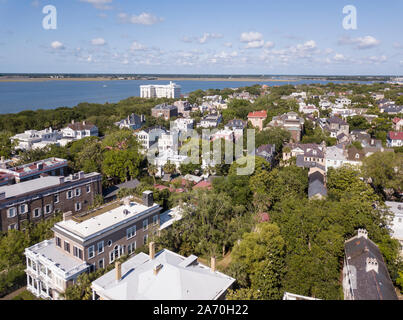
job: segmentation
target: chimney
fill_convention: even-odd
[[[378,273],[379,267],[377,260],[377,259],[368,257],[366,260],[366,272],[375,271],[377,273]]]
[[[368,233],[366,229],[358,229],[358,233],[357,237],[359,238],[363,238],[368,239]]]
[[[154,203],[153,196],[153,192],[151,191],[144,191],[143,194],[143,204],[147,207],[152,207]]]
[[[150,260],[154,260],[155,258],[155,243],[153,242],[152,241],[149,245],[149,256]]]
[[[79,179],[83,179],[85,175],[86,174],[82,171],[80,171],[79,174]]]
[[[63,213],[63,221],[65,222],[72,219],[73,214],[72,211],[68,211],[68,212]]]
[[[0,200],[4,200],[6,197],[6,193],[5,192],[1,192],[0,195]]]
[[[62,184],[65,182],[65,177],[59,177],[59,183]]]
[[[71,122],[71,124],[75,124],[75,120],[73,119]]]
[[[3,156],[1,156],[1,162],[4,162],[5,161],[5,157]]]
[[[121,264],[118,260],[115,264],[116,274],[116,281],[120,281],[122,277],[122,271]]]
[[[212,256],[214,257],[211,257],[211,268],[212,272],[216,272],[216,257]]]
[[[131,201],[130,197],[125,197],[127,198],[124,198],[123,202],[125,206],[130,206],[131,205]]]
[[[162,268],[163,266],[162,264],[156,263],[156,264],[153,269],[154,273],[154,275],[157,275]]]
[[[86,121],[83,121],[83,125],[85,126],[86,125]]]

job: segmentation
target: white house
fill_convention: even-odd
[[[387,143],[388,147],[399,147],[403,146],[403,132],[389,132],[387,138]]]
[[[143,148],[144,150],[148,150],[159,138],[163,133],[166,133],[166,131],[163,127],[155,126],[135,133],[136,136],[140,144]]]
[[[81,123],[77,123],[73,120],[71,124],[70,124],[65,128],[61,130],[62,134],[64,138],[71,138],[77,140],[79,140],[86,137],[94,136],[98,136],[98,129],[94,124],[86,123],[88,122],[84,121]]]
[[[400,250],[403,257],[403,202],[385,202],[386,206],[388,207],[391,212],[393,212],[394,216],[393,220],[389,226],[391,230],[391,236],[399,241],[401,246]]]
[[[10,137],[11,141],[17,141],[18,143],[16,149],[28,150],[42,148],[50,144],[56,144],[61,137],[60,132],[56,131],[55,132],[52,128],[48,128],[40,131],[34,130],[28,130],[23,133],[15,135],[16,136]]]

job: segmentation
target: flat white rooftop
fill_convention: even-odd
[[[56,268],[60,270],[59,274],[63,274],[66,280],[69,277],[81,272],[87,269],[88,265],[86,263],[72,257],[66,254],[61,250],[56,247],[54,238],[50,240],[46,240],[31,247],[25,249],[25,255],[31,256],[35,256],[44,263],[48,265],[52,265]]]
[[[84,239],[105,231],[116,226],[127,222],[143,214],[149,213],[160,207],[157,203],[150,207],[135,202],[131,202],[130,205],[124,205],[107,212],[91,218],[82,222],[78,222],[71,220],[63,221],[55,224],[54,228],[63,231],[68,231]]]

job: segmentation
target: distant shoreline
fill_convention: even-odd
[[[60,81],[119,81],[117,80],[124,81],[207,81],[221,81],[244,82],[279,82],[300,81],[301,79],[292,80],[284,79],[246,78],[198,78],[194,77],[190,78],[178,77],[158,77],[152,80],[148,79],[121,79],[103,78],[97,77],[95,78],[53,78],[55,79],[47,78],[0,78],[0,82],[37,82]]]

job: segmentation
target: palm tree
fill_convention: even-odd
[[[174,174],[176,171],[176,165],[172,163],[169,160],[163,167],[163,169],[164,173],[169,174]]]
[[[156,183],[155,177],[158,172],[158,168],[153,164],[150,164],[148,167],[148,173],[152,176],[154,181],[154,186]]]

